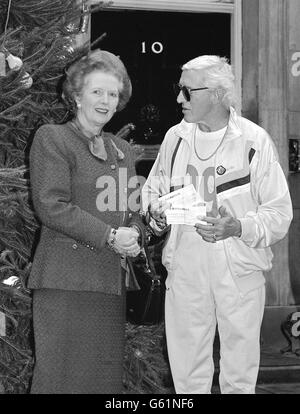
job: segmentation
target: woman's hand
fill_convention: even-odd
[[[140,252],[140,247],[137,241],[139,236],[139,232],[134,228],[124,227],[120,227],[116,230],[111,231],[115,234],[111,234],[108,240],[108,244],[113,248],[115,252],[121,255],[125,256],[136,257]]]
[[[123,255],[124,254],[128,256],[135,257],[139,254],[141,249],[138,243],[139,233],[134,227],[120,227],[117,229],[116,242],[116,243],[121,251],[123,251]]]

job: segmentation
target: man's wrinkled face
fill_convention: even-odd
[[[177,102],[182,105],[182,110],[184,117],[185,121],[189,123],[193,123],[206,122],[208,116],[211,112],[213,108],[211,89],[203,89],[205,90],[190,91],[190,101],[187,101],[182,92],[178,93]],[[189,90],[199,88],[206,87],[203,74],[200,70],[188,69],[190,70],[183,70],[179,83],[182,86],[186,86]]]

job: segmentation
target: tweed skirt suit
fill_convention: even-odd
[[[30,393],[122,393],[122,372],[125,330],[125,313],[124,278],[119,256],[106,247],[106,241],[112,227],[120,227],[127,214],[124,202],[131,195],[127,183],[136,174],[128,143],[104,132],[104,143],[107,154],[107,161],[101,161],[90,152],[87,139],[71,122],[61,125],[44,125],[37,131],[30,151],[30,173],[33,203],[37,216],[41,223],[41,234],[34,258],[28,286],[33,291],[34,332],[36,361]],[[124,155],[123,160],[117,155],[121,151]],[[107,200],[107,210],[102,207]]]

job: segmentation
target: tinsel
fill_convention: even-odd
[[[79,56],[87,52],[91,45],[84,45],[79,49],[74,47],[73,37],[80,28],[81,16],[81,4],[73,0],[0,0],[0,50],[21,59],[23,64],[14,70],[6,66],[5,75],[0,76],[0,312],[5,315],[5,335],[0,336],[0,394],[24,394],[28,392],[34,361],[31,304],[31,293],[26,287],[39,226],[33,211],[30,198],[30,184],[28,172],[28,154],[34,133],[39,126],[45,123],[61,123],[68,119],[69,112],[60,99],[58,92],[65,66]],[[124,386],[128,393],[163,393],[168,391],[169,372],[164,345],[164,326],[134,326],[127,323],[126,332],[126,353],[124,365]],[[133,126],[129,124],[118,133],[121,137],[126,138]],[[34,81],[23,85],[27,75]],[[93,44],[98,44],[101,39],[97,39]],[[94,10],[99,11],[101,4]]]

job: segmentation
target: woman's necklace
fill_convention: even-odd
[[[197,123],[196,125],[193,138],[194,142],[194,147],[195,153],[197,157],[200,161],[206,161],[213,157],[216,153],[222,144],[224,140],[225,136],[227,132],[228,127],[227,127],[223,136],[220,142],[217,147],[213,152],[212,154],[205,158],[199,156],[196,145],[196,134],[198,127]]]

